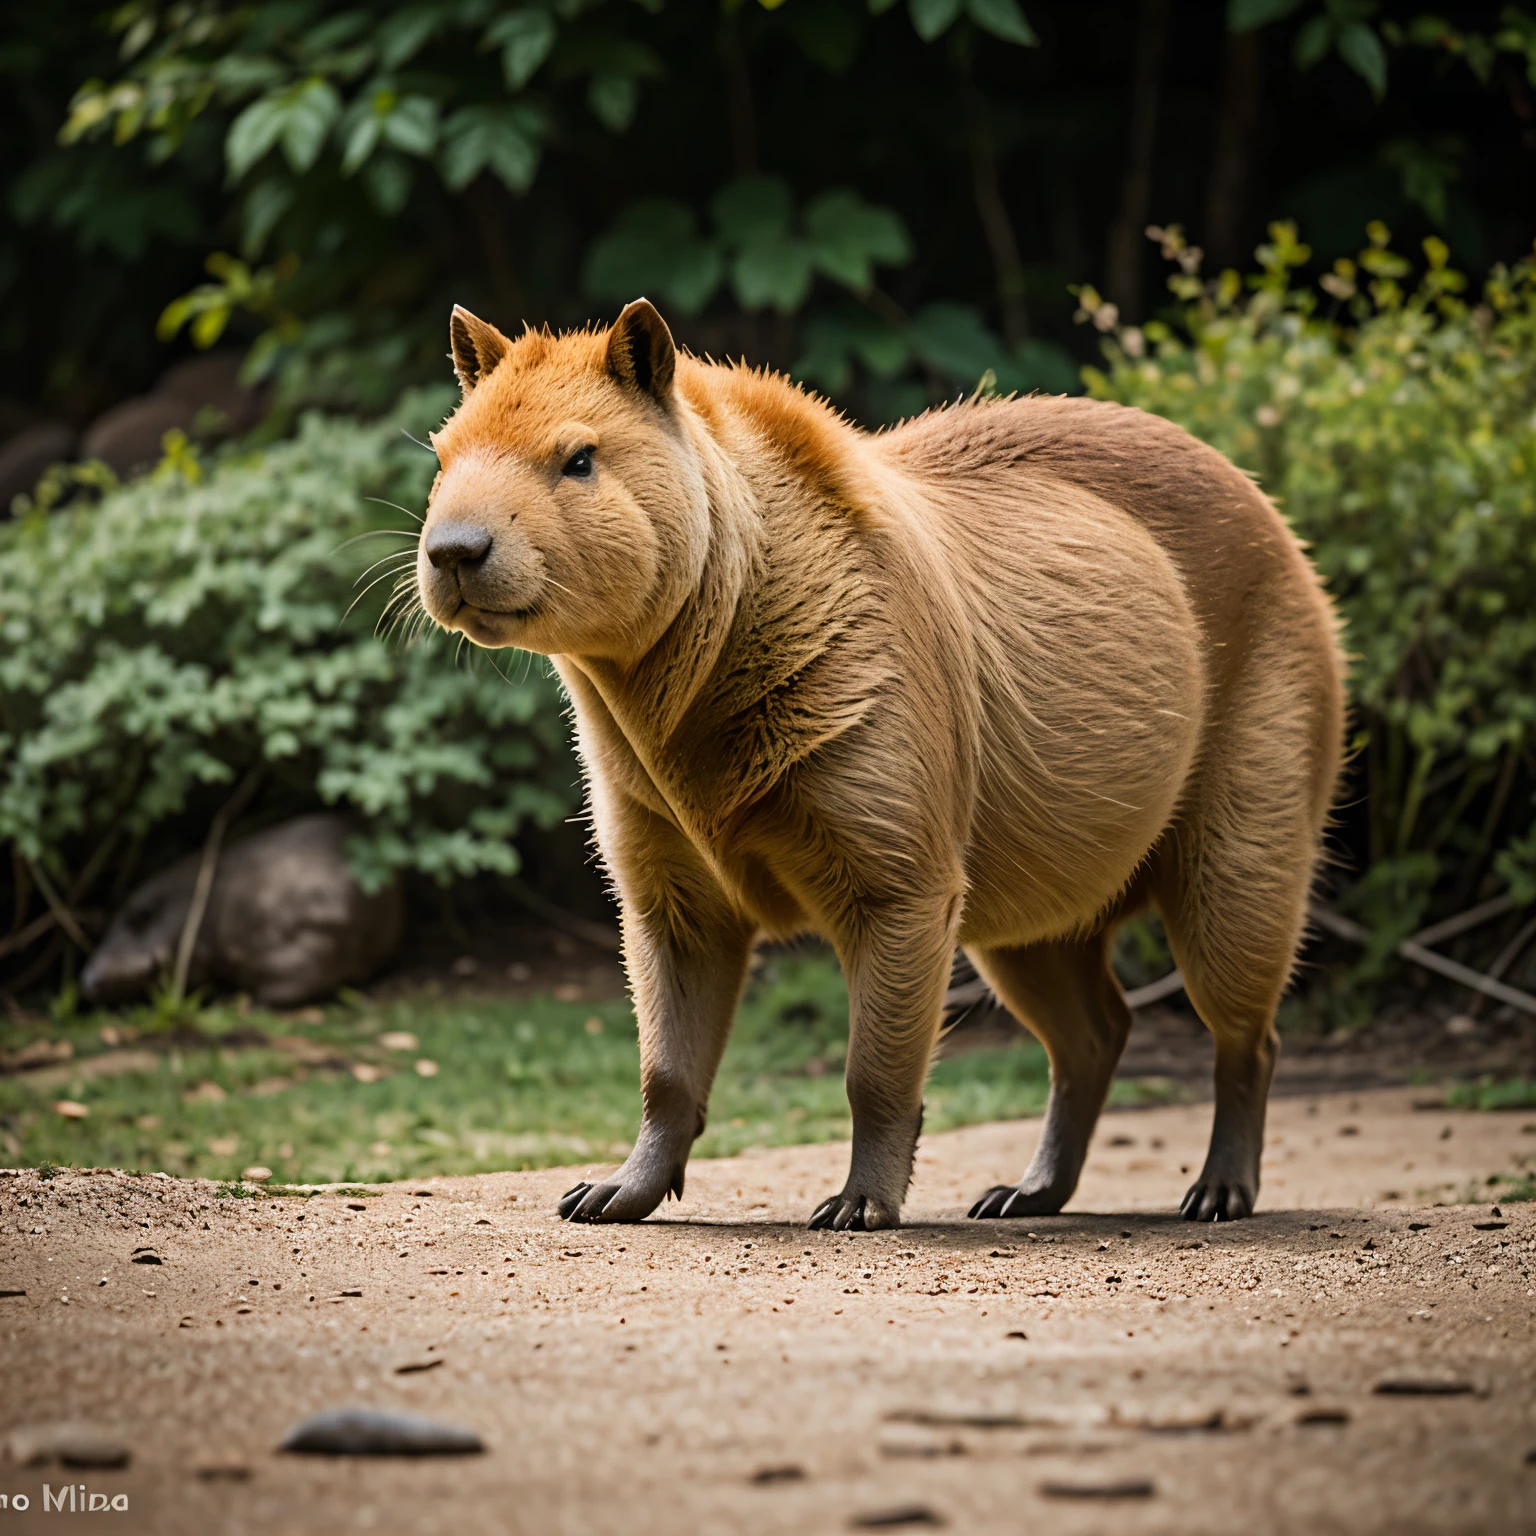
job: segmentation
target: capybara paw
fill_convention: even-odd
[[[1180,1207],[1180,1216],[1189,1221],[1229,1221],[1245,1218],[1253,1213],[1257,1190],[1245,1181],[1203,1177],[1189,1189]]]
[[[578,1184],[560,1199],[559,1213],[562,1219],[579,1222],[623,1222],[644,1220],[660,1203],[667,1191],[665,1186],[654,1193],[637,1183],[620,1179],[611,1182]]]
[[[889,1210],[874,1198],[845,1191],[828,1199],[816,1208],[807,1224],[810,1229],[828,1229],[840,1231],[866,1231],[899,1226],[899,1211]]]
[[[1048,1188],[1033,1189],[1023,1185],[999,1185],[989,1189],[977,1200],[968,1213],[971,1219],[981,1219],[1051,1215],[1059,1213],[1066,1201],[1067,1196]]]

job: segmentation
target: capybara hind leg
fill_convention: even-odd
[[[1172,949],[1190,999],[1215,1040],[1215,1110],[1212,1135],[1204,1167],[1180,1207],[1186,1220],[1233,1220],[1251,1215],[1257,1199],[1268,1093],[1280,1043],[1273,1018],[1293,962],[1311,870],[1311,837],[1303,832],[1288,860],[1280,847],[1261,873],[1250,869],[1245,879],[1230,868],[1231,844],[1198,847],[1199,833],[1183,832],[1168,854],[1179,861],[1175,873],[1159,881],[1158,898]]]
[[[1075,1190],[1093,1132],[1130,1027],[1130,1013],[1108,963],[1108,930],[1085,940],[979,951],[973,957],[978,969],[1010,1009],[1043,1043],[1050,1061],[1051,1089],[1043,1131],[1030,1165],[1017,1185],[1000,1185],[986,1191],[969,1211],[974,1218],[1045,1215],[1058,1213]]]
[[[642,1122],[633,1151],[611,1179],[574,1186],[559,1202],[560,1216],[575,1221],[641,1221],[669,1194],[682,1198],[685,1166],[693,1142],[704,1128],[708,1097],[741,992],[753,937],[752,929],[713,896],[699,871],[682,871],[696,876],[685,889],[654,890],[643,906],[625,897],[622,914],[626,965],[636,1006],[641,1060]]]
[[[846,1082],[853,1123],[852,1163],[844,1188],[817,1207],[808,1224],[813,1228],[869,1230],[899,1226],[922,1118],[922,1089],[940,1024],[953,947],[957,901],[935,911],[929,902],[881,909],[849,924],[837,943],[849,990],[850,1032]]]

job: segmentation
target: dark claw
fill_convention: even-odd
[[[1008,1203],[1018,1192],[1015,1186],[1000,1185],[988,1189],[969,1210],[970,1219],[987,1219],[1002,1216]]]
[[[558,1207],[561,1218],[567,1220],[571,1219],[582,1199],[593,1186],[589,1183],[582,1182],[577,1185],[562,1196]]]
[[[836,1218],[832,1223],[834,1230],[867,1231],[865,1220],[866,1200],[863,1196],[854,1204],[844,1201]]]
[[[1187,1221],[1232,1221],[1252,1215],[1253,1201],[1242,1184],[1209,1184],[1202,1182],[1191,1187],[1181,1204],[1180,1215]]]
[[[822,1229],[830,1226],[840,1201],[840,1197],[834,1197],[830,1198],[817,1207],[808,1224],[810,1230]]]

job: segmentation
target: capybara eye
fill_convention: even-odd
[[[593,448],[588,446],[580,449],[571,456],[565,464],[562,471],[563,476],[583,478],[588,477],[593,473]]]

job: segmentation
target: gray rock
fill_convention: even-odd
[[[78,1422],[57,1422],[18,1428],[10,1433],[6,1441],[6,1450],[10,1460],[21,1466],[33,1467],[55,1463],[74,1468],[115,1468],[127,1465],[131,1457],[130,1450],[104,1431],[94,1426]]]
[[[291,1428],[278,1447],[284,1452],[339,1455],[419,1455],[480,1453],[485,1447],[478,1434],[458,1426],[443,1424],[414,1415],[361,1408],[323,1410]]]
[[[52,464],[72,458],[77,440],[75,430],[61,422],[45,422],[26,428],[9,438],[0,448],[0,518],[10,517],[13,498],[32,492],[44,471]]]
[[[158,463],[163,455],[163,437],[169,431],[176,429],[191,434],[197,407],[184,399],[167,395],[150,394],[127,400],[103,413],[87,430],[80,446],[81,458],[102,460],[121,478]]]
[[[190,404],[194,410],[210,413],[199,426],[206,425],[221,435],[236,435],[252,428],[259,422],[267,406],[267,391],[242,385],[238,377],[245,357],[239,352],[221,351],[187,358],[168,369],[155,386],[154,394],[174,398]]]
[[[365,982],[393,952],[401,937],[402,905],[398,885],[369,896],[357,885],[344,849],[352,828],[343,817],[322,814],[300,817],[227,846],[222,852],[189,969],[188,987],[215,986],[252,993],[265,1006],[287,1007],[330,994],[342,985]],[[146,993],[173,962],[192,897],[201,855],[193,853],[141,886],[118,912],[81,975],[83,991],[93,1002],[108,1003]]]

